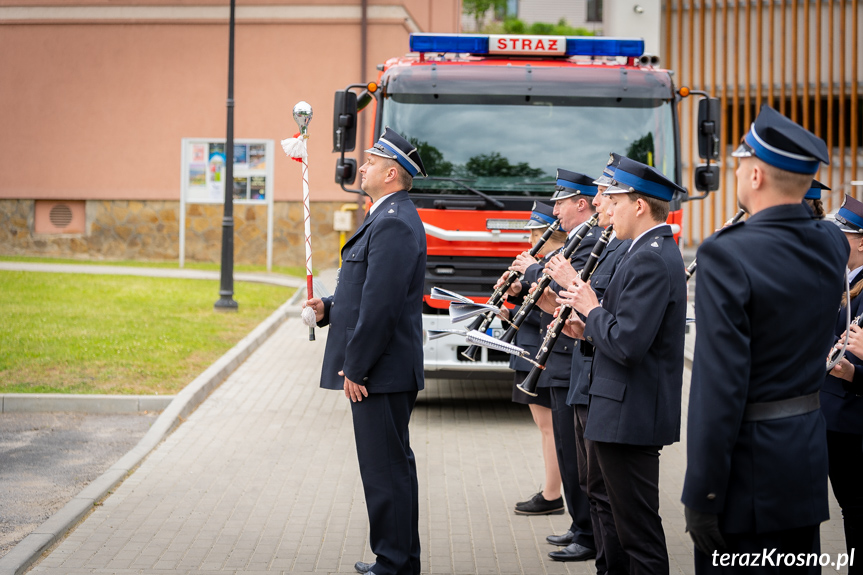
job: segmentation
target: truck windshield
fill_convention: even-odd
[[[388,126],[405,136],[417,146],[430,178],[414,179],[414,189],[419,192],[472,193],[457,183],[498,196],[546,196],[552,193],[557,167],[596,177],[600,176],[611,151],[656,167],[670,178],[675,179],[675,147],[671,100],[636,98],[599,98],[544,96],[536,97],[480,95],[416,94],[397,93],[389,95],[383,104],[381,127]]]

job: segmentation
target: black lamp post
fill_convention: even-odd
[[[233,199],[233,110],[234,106],[233,87],[235,0],[230,0],[229,39],[228,86],[227,109],[227,131],[225,148],[226,166],[224,208],[222,224],[222,243],[219,299],[214,305],[215,311],[238,311],[238,303],[233,298],[233,262],[234,240]]]

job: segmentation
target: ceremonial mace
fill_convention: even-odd
[[[312,257],[309,195],[307,150],[308,126],[312,118],[313,113],[311,105],[304,101],[300,101],[293,107],[293,117],[300,130],[299,136],[280,141],[287,156],[302,162],[302,170],[304,217],[304,228],[306,261],[307,299],[313,299]],[[309,341],[314,341],[315,311],[311,308],[307,307],[302,310],[302,319],[309,328]]]

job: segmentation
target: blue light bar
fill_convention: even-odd
[[[579,36],[566,37],[519,35],[496,35],[495,38],[530,38],[565,39],[566,45],[565,56],[640,57],[644,52],[644,39]],[[410,34],[410,51],[421,53],[453,53],[488,54],[497,52],[490,50],[490,40],[488,35],[432,34]],[[530,49],[500,55],[520,56],[532,55]],[[535,55],[548,55],[537,52]],[[518,41],[513,44],[521,45]],[[531,45],[527,41],[525,45]]]
[[[489,39],[487,35],[432,34],[410,34],[410,51],[424,53],[428,52],[439,53],[456,53],[487,54],[489,50]]]
[[[644,52],[644,40],[635,38],[588,37],[567,37],[566,44],[566,55],[597,56],[607,56],[640,57]]]

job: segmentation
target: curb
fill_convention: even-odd
[[[67,412],[106,414],[152,412],[159,412],[167,408],[175,396],[128,396],[93,394],[23,394],[0,394],[0,413],[22,413]]]
[[[168,435],[184,420],[238,367],[275,332],[288,317],[299,317],[301,308],[286,303],[260,324],[249,334],[176,395],[138,444],[128,452],[116,463],[91,483],[67,504],[14,547],[0,559],[0,575],[20,575],[54,544],[60,541],[68,531],[84,518],[97,502],[105,497],[115,487]],[[6,395],[3,403],[5,407],[10,395]]]

